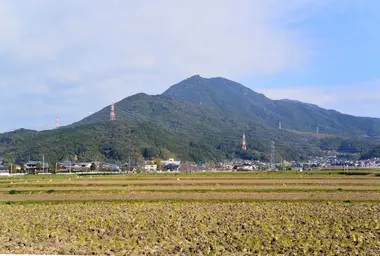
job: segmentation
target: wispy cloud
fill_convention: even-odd
[[[380,117],[378,110],[378,103],[380,100],[380,79],[356,84],[326,86],[300,86],[292,87],[270,88],[260,88],[256,90],[273,99],[292,99],[315,104],[327,108],[335,109],[342,112],[360,116],[365,116]]]

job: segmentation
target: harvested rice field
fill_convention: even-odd
[[[0,206],[0,218],[1,224],[0,235],[1,253],[34,253],[74,255],[92,254],[97,255],[264,255],[271,254],[306,255],[380,255],[380,205],[372,203],[282,202],[222,203],[181,202],[96,203],[83,203],[7,205]]]
[[[344,201],[348,200],[355,201],[380,201],[380,178],[376,172],[363,175],[359,172],[354,175],[343,175],[338,172],[282,173],[267,172],[269,173],[251,172],[253,173],[209,173],[187,174],[163,174],[95,176],[57,175],[40,175],[20,177],[12,177],[0,179],[0,202],[4,203],[17,202],[82,201],[93,200],[102,201],[161,200],[325,200]]]
[[[105,255],[282,255],[380,255],[380,177],[375,173],[363,175],[347,175],[327,173],[224,173],[123,175],[109,176],[42,175],[0,178],[0,253],[17,253],[82,255],[86,254]]]

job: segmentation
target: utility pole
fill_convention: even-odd
[[[128,170],[127,171],[129,172],[131,168],[131,162],[130,164],[131,159],[129,154],[128,161]]]
[[[276,142],[272,141],[271,150],[270,166],[271,171],[272,170],[275,169],[275,143]]]
[[[43,174],[45,171],[45,165],[44,154],[42,155],[43,157],[43,165],[42,163]]]
[[[279,129],[282,130],[282,123],[283,122],[279,121]]]
[[[317,126],[317,134],[319,134],[319,126]]]

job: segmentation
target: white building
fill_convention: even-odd
[[[162,162],[162,163],[164,167],[164,169],[172,171],[178,171],[181,165],[181,162],[180,161],[176,161],[172,158],[170,158],[167,160]]]
[[[153,172],[157,171],[157,165],[147,164],[144,166],[144,170],[146,170],[148,172]]]

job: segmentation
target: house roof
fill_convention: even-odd
[[[10,167],[2,166],[0,166],[0,171],[9,171]]]
[[[43,161],[30,161],[26,163],[25,164],[26,168],[28,166],[36,166],[37,164],[41,164],[41,168],[43,163],[41,162]],[[43,167],[45,168],[49,168],[49,164],[45,162]]]
[[[24,164],[27,165],[35,165],[39,163],[42,164],[42,162],[40,161],[30,161]]]

